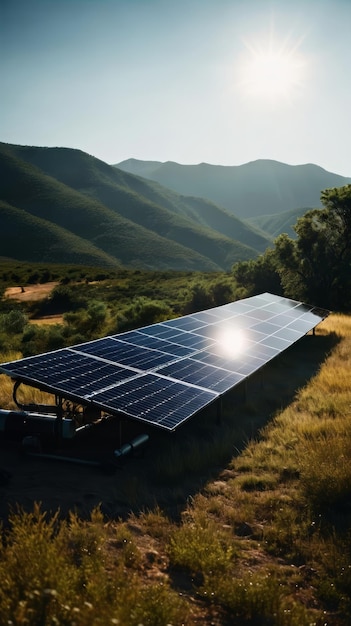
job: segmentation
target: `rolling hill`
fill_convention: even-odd
[[[155,183],[119,170],[79,150],[64,148],[43,148],[0,144],[1,219],[6,225],[7,240],[3,255],[19,258],[15,243],[18,235],[20,215],[27,215],[20,228],[22,235],[21,258],[27,255],[26,260],[44,260],[49,257],[54,262],[66,257],[66,251],[70,250],[69,257],[84,258],[86,264],[120,265],[154,269],[183,269],[207,271],[227,270],[236,261],[255,257],[270,244],[269,237],[212,203],[182,196]],[[47,229],[47,245],[43,245],[43,230]],[[55,245],[48,245],[55,233]]]
[[[316,165],[310,164],[292,166],[272,160],[259,160],[238,166],[220,166],[203,163],[196,165],[183,165],[172,162],[141,161],[134,159],[129,159],[115,165],[120,169],[155,181],[179,193],[205,198],[223,207],[241,219],[281,213],[290,210],[305,207],[316,208],[320,206],[320,192],[326,188],[339,187],[351,183],[351,178],[347,178],[331,173]]]
[[[71,264],[115,267],[119,265],[115,259],[81,238],[47,220],[37,217],[22,209],[14,207],[0,200],[1,232],[0,238],[1,242],[1,256],[22,261],[26,261],[55,263],[61,257],[67,264]]]

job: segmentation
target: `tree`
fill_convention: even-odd
[[[246,297],[258,294],[264,292],[268,292],[276,294],[283,294],[276,258],[275,251],[269,248],[264,254],[260,255],[257,259],[240,262],[233,266],[233,274],[238,287],[245,290],[241,297]]]
[[[278,265],[278,269],[285,295],[327,308],[343,311],[350,310],[351,304],[351,250],[350,246],[351,226],[351,184],[337,189],[329,189],[322,192],[321,199],[324,208],[310,210],[303,217],[299,218],[294,228],[298,239],[292,240],[285,234],[280,235],[275,242],[275,254]]]

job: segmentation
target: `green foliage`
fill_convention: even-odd
[[[185,303],[184,310],[184,314],[187,314],[211,308],[213,305],[213,298],[211,292],[209,288],[206,284],[196,283],[190,288],[190,291],[187,302]]]
[[[24,312],[19,309],[13,309],[7,313],[0,315],[0,329],[9,334],[18,334],[23,332],[28,321],[28,317]]]
[[[44,263],[32,263],[0,260],[0,294],[8,286],[23,286],[35,284],[43,284],[49,282],[59,282],[63,284],[68,284],[71,282],[78,283],[85,279],[86,282],[93,281],[102,281],[118,277],[119,269],[107,269],[101,270],[99,267],[66,264]]]
[[[104,302],[98,301],[90,301],[86,308],[82,308],[76,311],[68,312],[64,314],[64,320],[70,327],[71,333],[80,333],[85,337],[92,337],[96,334],[98,334],[102,331],[107,315],[107,306]]]
[[[267,291],[284,294],[289,297],[334,310],[349,311],[351,306],[351,250],[349,244],[351,233],[351,184],[337,189],[328,189],[322,192],[321,197],[324,208],[310,210],[298,219],[294,228],[297,237],[293,239],[286,234],[281,234],[274,242],[275,246],[273,250],[268,250],[258,259],[239,263],[234,266],[233,273],[238,285],[244,289],[245,296]]]
[[[64,333],[64,329],[59,325],[46,326],[34,325],[27,325],[20,342],[19,346],[22,352],[25,357],[65,347],[67,341]]]
[[[28,326],[28,317],[24,311],[19,307],[9,308],[11,307],[4,306],[5,311],[0,314],[0,350],[5,352],[10,350],[18,350],[21,342],[22,336]]]
[[[350,289],[351,285],[351,253],[349,244],[351,232],[351,184],[338,189],[325,190],[320,197],[325,208],[321,210],[314,210],[307,212],[305,216],[299,219],[295,227],[297,238],[295,242],[283,235],[276,240],[276,252],[279,265],[281,278],[285,293],[297,299],[307,300],[312,303],[334,309],[344,311],[349,309],[351,305]]]
[[[184,294],[184,303],[182,309],[182,314],[188,314],[199,311],[222,305],[232,301],[234,297],[234,287],[232,278],[227,278],[227,276],[222,276],[210,281],[200,278],[191,282]]]
[[[80,299],[74,286],[64,285],[59,285],[54,288],[47,302],[45,301],[46,313],[60,313],[64,312],[68,310],[73,310],[78,308],[82,303],[82,299]]]
[[[208,303],[213,306],[235,299],[235,283],[231,276],[223,273],[209,274],[169,271],[155,272],[135,270],[113,270],[103,271],[99,268],[88,267],[32,264],[11,263],[7,261],[0,265],[0,287],[2,278],[4,287],[18,285],[23,287],[26,297],[27,287],[34,280],[41,282],[46,276],[53,284],[51,294],[40,300],[17,302],[7,297],[0,301],[0,346],[5,350],[20,350],[27,356],[63,347],[97,338],[105,335],[143,326],[184,314],[189,308],[188,298],[194,298],[189,285],[202,286],[198,293],[205,292]],[[11,325],[14,320],[34,320],[39,323],[41,316],[63,315],[63,323],[52,325],[30,324],[17,334],[7,333],[1,323],[1,319]]]
[[[261,255],[255,260],[243,261],[233,266],[233,275],[237,285],[243,289],[245,293],[245,297],[256,295],[263,292],[267,292],[277,294],[283,294],[281,282],[279,274],[279,266],[277,262],[275,251],[268,249],[265,253]]]
[[[128,306],[122,310],[118,323],[118,330],[123,331],[156,323],[170,318],[171,314],[171,310],[164,302],[150,299],[144,296],[139,296]]]

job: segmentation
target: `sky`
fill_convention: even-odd
[[[239,165],[259,159],[272,159],[293,165],[313,163],[331,172],[351,178],[351,0],[0,0],[0,141],[23,145],[78,148],[112,165],[130,158],[191,164]]]

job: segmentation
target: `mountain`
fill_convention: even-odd
[[[196,165],[183,165],[172,162],[141,161],[134,159],[129,159],[115,165],[120,169],[155,181],[181,194],[205,198],[226,209],[241,219],[275,214],[303,207],[319,208],[321,191],[327,188],[340,187],[351,183],[351,178],[347,178],[331,173],[316,165],[310,164],[292,166],[272,160],[258,160],[239,166],[220,166],[203,163]]]
[[[27,260],[48,260],[62,262],[62,258],[81,258],[84,264],[115,265],[155,269],[182,269],[206,271],[228,270],[234,262],[255,257],[269,245],[270,238],[211,202],[181,196],[155,183],[122,171],[79,150],[64,148],[43,148],[0,144],[0,212],[2,223],[6,223],[6,241],[0,232],[3,255],[18,259],[28,254]],[[22,244],[20,252],[16,243],[21,229]],[[22,214],[23,219],[21,227],[17,224]],[[43,234],[46,228],[47,238]]]

